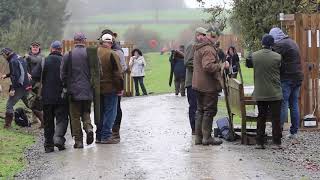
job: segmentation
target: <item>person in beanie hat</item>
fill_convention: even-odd
[[[271,35],[265,34],[262,39],[262,43],[263,49],[257,51],[252,54],[252,61],[254,72],[254,87],[253,98],[257,101],[259,114],[258,113],[257,132],[257,149],[265,149],[265,135],[266,121],[269,114],[271,112],[272,126],[272,136],[273,140],[274,148],[281,148],[281,137],[280,118],[280,114],[282,98],[282,94],[280,78],[281,55],[277,53],[272,51],[272,47],[274,43],[274,39]]]
[[[90,66],[88,60],[87,49],[85,46],[86,42],[86,38],[84,34],[79,32],[74,34],[74,41],[75,47],[70,52],[65,54],[63,58],[63,62],[61,70],[61,77],[63,82],[64,92],[67,92],[69,99],[69,106],[71,123],[72,135],[75,141],[74,148],[83,148],[83,136],[81,122],[83,122],[83,128],[87,135],[86,143],[89,145],[93,143],[94,139],[93,134],[93,127],[91,123],[90,113],[91,111],[91,105],[93,98],[93,90],[91,82]]]
[[[65,149],[65,134],[67,130],[68,122],[68,112],[67,99],[61,96],[63,89],[62,82],[60,76],[60,68],[62,61],[62,43],[59,41],[54,41],[51,45],[50,52],[49,56],[45,58],[45,61],[40,63],[33,69],[32,74],[33,79],[38,82],[42,83],[42,89],[41,94],[43,106],[44,116],[44,134],[45,140],[44,144],[45,152],[49,153],[54,151],[54,146],[56,146],[60,151]]]
[[[32,88],[29,80],[26,61],[20,56],[13,51],[12,49],[8,48],[3,48],[0,53],[7,61],[9,65],[10,72],[6,75],[2,75],[1,78],[2,79],[10,78],[12,84],[11,85],[9,91],[9,97],[7,101],[6,107],[5,120],[4,128],[10,128],[13,120],[14,112],[14,107],[16,103],[21,99],[28,108],[28,102],[27,98],[28,94],[31,89]]]
[[[291,124],[289,138],[297,140],[297,135],[300,124],[299,99],[300,89],[304,77],[302,69],[300,51],[297,43],[286,35],[280,28],[277,27],[270,30],[269,34],[273,36],[275,40],[275,44],[273,46],[273,50],[281,55],[282,57],[280,76],[282,89],[283,93],[283,100],[281,110],[281,123],[282,129],[285,122],[288,118],[288,108],[290,108],[290,114]]]

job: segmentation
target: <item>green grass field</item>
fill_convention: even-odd
[[[149,53],[144,55],[147,62],[146,75],[145,80],[145,84],[149,91],[149,92],[153,92],[157,94],[160,93],[165,93],[174,92],[174,87],[169,87],[168,83],[169,81],[170,66],[169,61],[169,54],[161,55],[159,54],[161,53]],[[253,70],[245,67],[246,66],[242,63],[241,62],[241,67],[245,86],[246,85],[253,85]]]
[[[90,16],[84,20],[92,22],[100,22],[104,20],[110,20],[119,22],[124,21],[131,21],[129,20],[137,21],[154,20],[156,16],[156,12],[155,11],[145,10],[147,11],[133,12],[126,12],[107,14],[102,14],[94,16]],[[200,9],[184,9],[180,10],[162,10],[158,12],[158,20],[197,20],[206,18],[210,15],[209,14],[204,12]]]
[[[155,11],[145,10],[147,11],[133,12],[126,12],[106,14],[101,14],[93,16],[88,16],[87,18],[81,19],[73,20],[74,24],[67,25],[65,29],[65,37],[71,38],[74,32],[82,31],[92,36],[99,35],[100,30],[104,28],[110,28],[116,32],[122,37],[129,27],[136,25],[137,24],[131,23],[122,25],[116,24],[103,24],[104,20],[117,22],[144,21],[148,21],[156,19],[155,16]],[[182,10],[162,10],[158,12],[158,20],[160,21],[173,20],[171,21],[178,20],[198,21],[200,22],[203,20],[208,18],[209,14],[204,12],[200,9],[184,9]],[[183,24],[172,24],[160,23],[158,24],[142,24],[143,28],[154,31],[158,33],[162,39],[169,40],[173,39],[179,35],[183,30],[187,29],[191,25],[187,23]],[[76,24],[80,22],[82,24]],[[85,24],[89,21],[90,23]]]
[[[19,127],[12,123],[13,127],[9,130],[3,129],[3,119],[0,119],[0,179],[4,178],[5,179],[13,179],[14,175],[24,169],[27,162],[24,157],[23,153],[27,147],[31,146],[35,141],[35,137],[28,133],[22,131]],[[0,108],[1,112],[5,109],[5,105],[6,101],[4,98],[0,98]],[[24,107],[20,102],[17,106]]]

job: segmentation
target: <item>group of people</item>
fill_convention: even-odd
[[[53,152],[56,146],[60,151],[65,149],[65,136],[70,118],[71,132],[75,142],[73,148],[83,148],[83,129],[86,134],[86,144],[92,144],[94,140],[94,134],[90,116],[92,104],[98,95],[99,102],[100,119],[94,121],[97,128],[95,142],[102,144],[115,144],[120,142],[120,131],[122,115],[121,102],[124,87],[124,74],[130,69],[135,84],[136,96],[140,95],[139,84],[144,95],[148,95],[143,82],[146,63],[141,51],[137,49],[133,49],[128,68],[126,63],[124,53],[117,39],[117,34],[106,28],[99,37],[99,44],[94,54],[90,54],[86,45],[86,36],[82,33],[75,33],[74,38],[74,48],[62,56],[62,42],[54,41],[50,47],[50,54],[45,58],[41,53],[40,43],[36,42],[31,43],[29,53],[22,57],[9,48],[2,48],[1,53],[9,64],[10,72],[0,78],[10,78],[12,83],[9,92],[9,98],[7,102],[4,128],[10,128],[13,117],[14,106],[20,99],[27,105],[38,118],[44,128],[45,144],[45,153]],[[211,136],[213,120],[217,113],[218,96],[223,87],[222,80],[224,72],[228,72],[229,78],[236,78],[240,68],[238,56],[235,47],[229,47],[226,56],[219,47],[218,36],[215,30],[198,27],[195,32],[195,37],[185,46],[180,46],[179,50],[172,51],[172,58],[170,59],[175,77],[176,95],[185,96],[186,88],[189,105],[189,120],[196,145],[220,145],[222,141]],[[297,138],[300,117],[298,103],[299,91],[303,78],[298,45],[279,28],[272,28],[269,34],[263,36],[261,43],[263,48],[253,53],[252,58],[247,59],[247,66],[254,68],[254,91],[253,96],[258,103],[257,144],[259,149],[264,149],[266,121],[271,116],[272,126],[273,143],[280,148],[284,122],[287,118],[289,106],[291,119],[290,138]],[[99,94],[94,91],[95,71],[99,76]],[[28,103],[30,92],[37,94],[34,103]],[[94,68],[93,61],[99,63],[98,68]]]
[[[175,95],[179,95],[180,93],[183,98],[186,95],[185,90],[187,89],[188,92],[188,87],[191,87],[190,76],[188,70],[187,64],[184,63],[186,57],[190,59],[190,56],[193,56],[192,50],[190,45],[189,43],[186,50],[184,45],[180,45],[179,49],[171,51],[171,55],[169,59],[169,61],[171,65],[171,72],[174,76],[175,91]],[[226,54],[220,47],[220,43],[221,42],[217,41],[213,43],[215,48],[217,58],[221,61],[226,61],[229,63],[229,67],[230,68],[226,69],[226,72],[230,78],[236,78],[240,68],[240,60],[235,47],[231,46],[227,49]],[[191,99],[189,98],[196,99],[193,97],[188,97],[189,101]],[[169,82],[169,85],[171,85],[171,82]],[[196,100],[192,100],[190,101],[194,101]],[[191,94],[193,93],[188,93]]]
[[[252,54],[252,58],[248,58],[247,66],[254,68],[254,91],[253,95],[258,104],[259,118],[257,125],[257,149],[265,149],[265,136],[266,120],[271,117],[272,125],[272,130],[273,144],[278,148],[282,148],[281,145],[282,133],[284,124],[288,117],[288,108],[290,108],[290,114],[291,124],[289,136],[287,137],[292,139],[297,140],[298,129],[300,125],[299,102],[300,87],[304,78],[301,65],[299,48],[296,42],[290,38],[279,28],[272,28],[269,33],[263,36],[262,41],[262,49]]]
[[[289,138],[297,139],[297,135],[299,126],[299,120],[300,116],[298,102],[300,88],[303,78],[303,74],[301,66],[299,49],[298,45],[279,28],[272,28],[269,34],[263,36],[261,43],[262,49],[253,53],[251,57],[247,59],[246,65],[254,69],[254,88],[253,97],[257,101],[258,107],[257,138],[257,149],[265,149],[265,136],[266,122],[269,118],[272,123],[272,129],[273,145],[277,148],[281,148],[282,133],[284,124],[288,117],[288,107],[290,111],[291,124]],[[213,119],[217,112],[218,97],[223,87],[222,79],[224,72],[228,72],[229,78],[236,78],[240,68],[239,58],[234,47],[230,47],[227,52],[227,57],[219,47],[219,43],[217,40],[217,35],[214,30],[200,27],[196,29],[194,40],[188,43],[184,52],[184,64],[186,68],[186,77],[185,84],[189,105],[189,120],[193,135],[195,135],[195,145],[221,145],[221,141],[211,136]]]
[[[121,104],[121,96],[123,95],[124,83],[124,74],[128,69],[125,59],[124,53],[117,39],[117,34],[106,28],[101,34],[99,38],[99,46],[95,48],[93,55],[86,46],[86,36],[82,33],[76,33],[74,36],[74,48],[69,52],[62,54],[62,43],[59,41],[54,41],[50,46],[50,53],[46,58],[41,53],[40,43],[36,42],[31,43],[30,52],[26,55],[22,57],[9,48],[3,48],[0,53],[7,61],[11,71],[1,79],[10,78],[12,84],[9,91],[9,98],[7,103],[4,128],[10,128],[13,118],[14,106],[19,100],[23,100],[27,107],[31,109],[41,122],[41,126],[43,126],[45,139],[44,146],[46,153],[54,152],[54,146],[61,150],[65,150],[65,136],[70,118],[71,133],[74,140],[74,148],[83,148],[83,129],[86,134],[86,144],[90,146],[94,141],[99,144],[115,144],[120,142],[120,131],[122,115]],[[134,49],[130,60],[129,67],[134,78],[137,86],[139,81],[144,95],[148,95],[143,83],[145,61],[140,50]],[[96,136],[94,139],[93,125],[90,116],[92,104],[95,99],[99,99],[99,107],[100,115],[100,119],[94,121],[97,127]],[[95,86],[95,78],[99,79],[99,87],[98,91],[94,90]],[[36,98],[30,98],[30,94],[34,94]],[[99,66],[93,66],[95,61]],[[30,99],[35,99],[31,104]],[[96,73],[100,77],[94,77]],[[139,95],[138,90],[135,94]]]

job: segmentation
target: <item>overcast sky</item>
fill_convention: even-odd
[[[206,7],[209,7],[213,5],[223,5],[224,2],[228,4],[226,5],[229,5],[229,7],[232,0],[204,0],[206,3]],[[184,0],[186,4],[189,8],[199,8],[199,3],[195,0]]]

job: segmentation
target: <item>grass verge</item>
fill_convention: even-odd
[[[23,170],[27,163],[24,154],[25,149],[35,143],[35,137],[31,133],[25,132],[13,123],[13,127],[9,130],[3,128],[4,119],[0,119],[0,179],[4,178],[5,179],[13,179],[14,175]],[[1,112],[5,110],[5,99],[0,98],[0,110]]]

